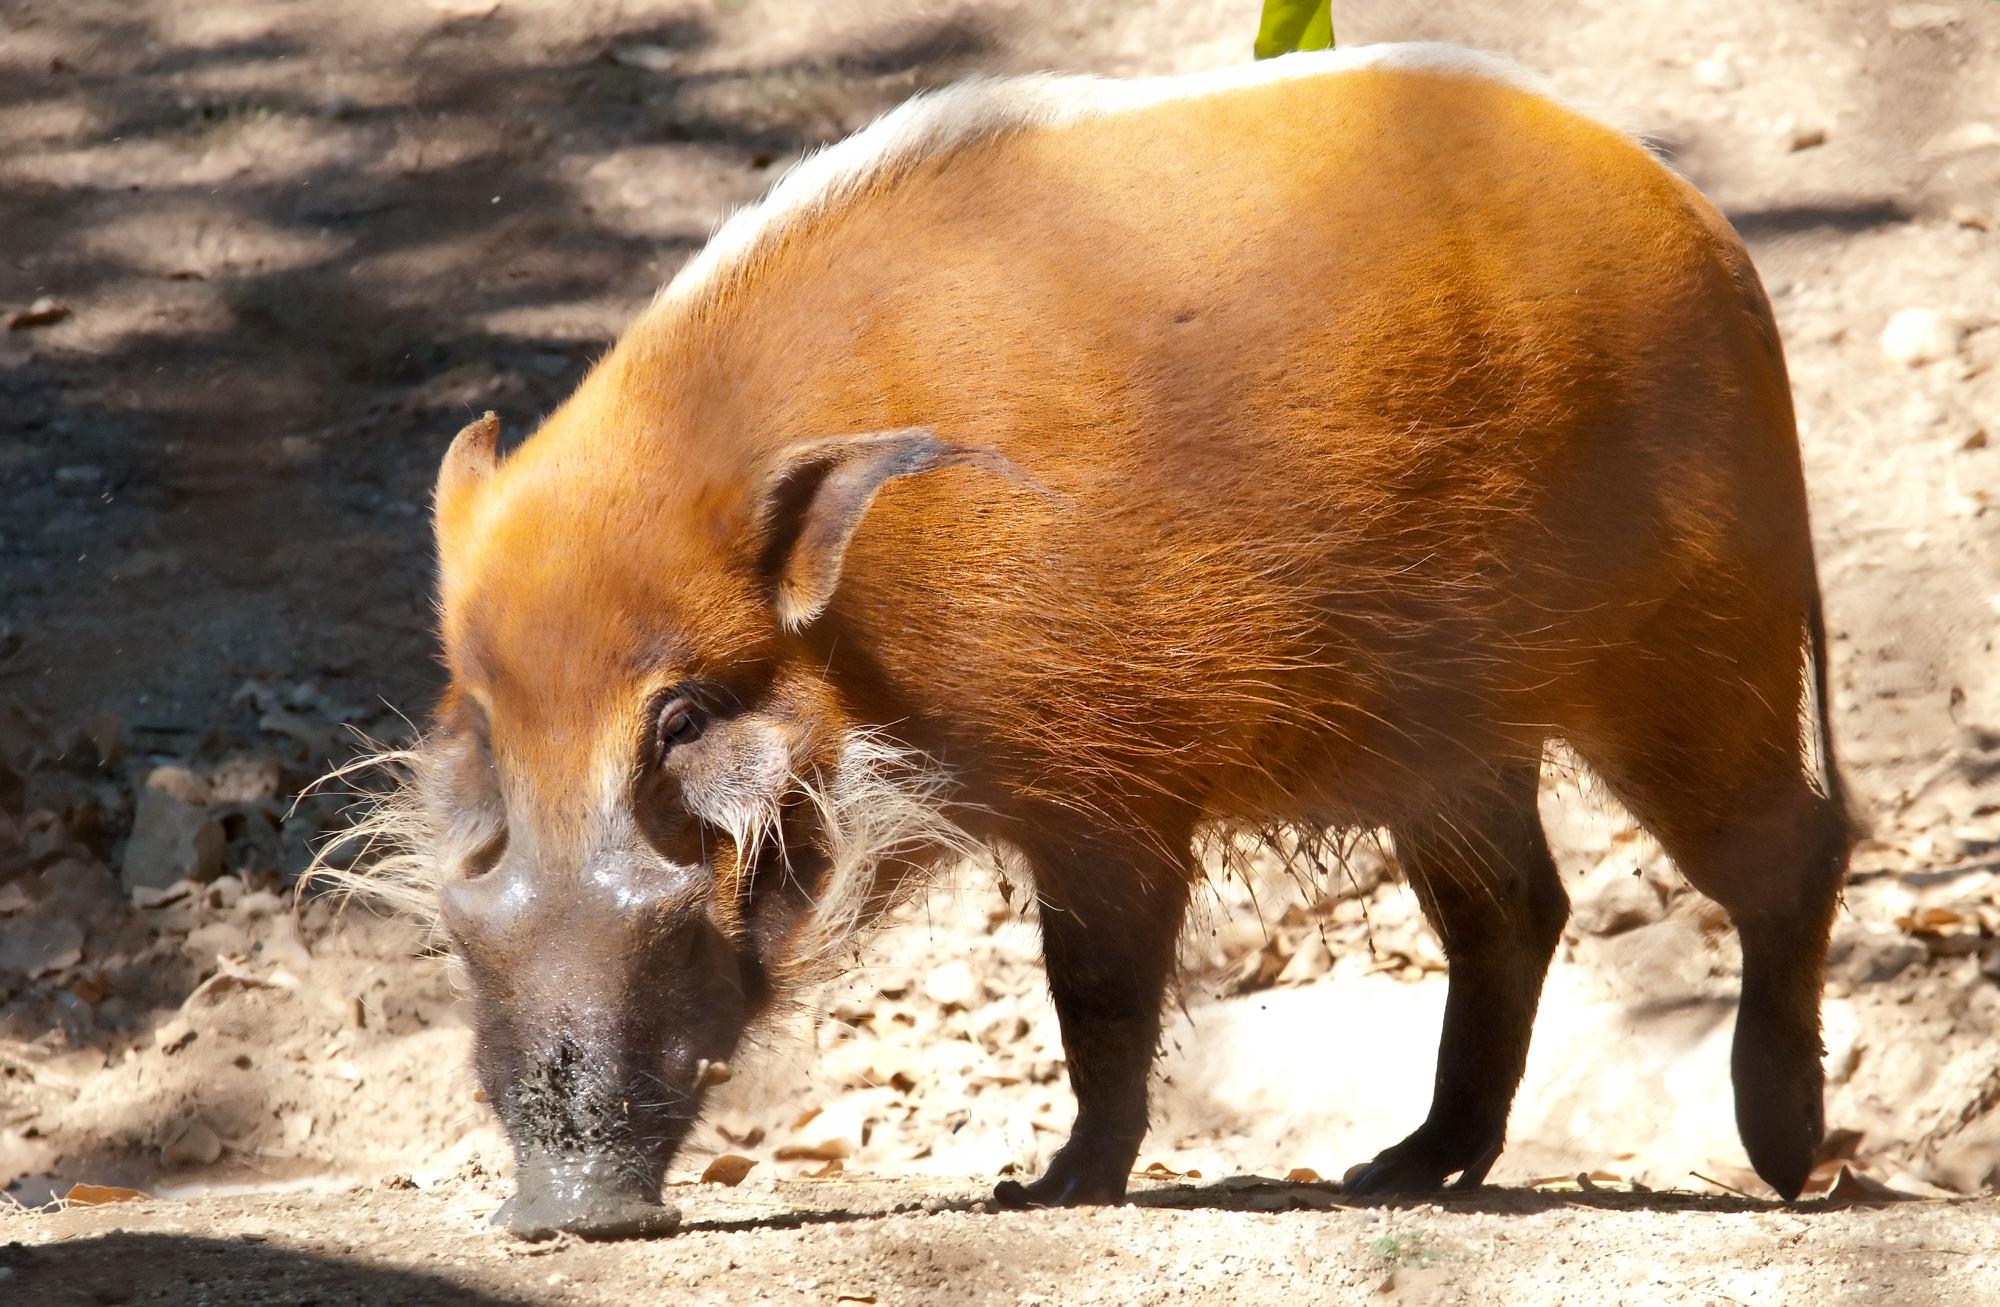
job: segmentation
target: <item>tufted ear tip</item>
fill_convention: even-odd
[[[497,463],[496,447],[501,425],[496,413],[489,411],[465,426],[455,437],[446,453],[440,469],[435,492],[435,505],[441,516],[455,502],[484,482],[493,472]]]

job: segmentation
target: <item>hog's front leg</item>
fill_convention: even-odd
[[[1035,874],[1048,983],[1058,1018],[1078,1113],[1069,1139],[1052,1160],[1045,1176],[1025,1185],[1009,1179],[996,1186],[996,1201],[1011,1207],[1103,1204],[1120,1201],[1148,1123],[1147,1082],[1158,1038],[1163,997],[1173,966],[1191,879],[1189,868],[1127,854],[1107,856],[1093,848],[1030,853]]]

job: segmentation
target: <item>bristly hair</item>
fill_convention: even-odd
[[[371,899],[395,914],[416,919],[435,930],[438,890],[444,876],[446,827],[432,791],[437,754],[421,740],[409,748],[380,748],[355,758],[314,781],[307,794],[340,784],[356,800],[349,806],[350,824],[321,845],[300,883],[301,888],[324,886],[343,900]]]
[[[935,761],[872,731],[849,732],[832,773],[794,773],[780,802],[766,811],[746,808],[738,829],[729,831],[741,867],[756,867],[771,839],[782,841],[774,856],[779,874],[792,874],[780,809],[799,805],[816,817],[815,852],[826,864],[813,909],[795,933],[778,973],[787,983],[802,984],[825,977],[844,959],[864,928],[920,886],[928,872],[943,865],[990,858],[992,850],[962,829],[950,814],[951,775]],[[410,748],[377,750],[348,762],[314,783],[313,790],[344,784],[356,798],[351,825],[320,847],[303,883],[327,886],[336,895],[373,901],[389,911],[436,927],[439,888],[456,858],[451,842],[472,842],[451,819],[436,783],[440,763],[435,744],[420,742]]]
[[[951,816],[952,775],[934,760],[869,730],[848,733],[832,776],[794,777],[793,794],[807,801],[817,818],[820,852],[828,864],[814,908],[794,936],[783,965],[784,978],[794,986],[825,978],[849,957],[861,931],[922,885],[930,871],[957,863],[991,861],[995,850],[965,831]]]

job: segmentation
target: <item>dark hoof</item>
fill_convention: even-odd
[[[1478,1188],[1502,1150],[1502,1140],[1483,1144],[1433,1143],[1419,1133],[1379,1154],[1373,1161],[1351,1168],[1343,1177],[1343,1190],[1360,1196],[1431,1192],[1447,1188],[1447,1180],[1455,1173],[1460,1178],[1449,1187],[1460,1189]]]
[[[1025,1185],[1013,1180],[1004,1180],[995,1186],[994,1199],[1000,1207],[1017,1210],[1040,1207],[1067,1207],[1117,1204],[1125,1197],[1125,1175],[1121,1172],[1114,1181],[1103,1176],[1093,1177],[1066,1171],[1058,1165],[1042,1178]]]
[[[1816,1043],[1792,1042],[1790,1048],[1781,1036],[1739,1030],[1733,1064],[1738,1130],[1754,1170],[1785,1201],[1794,1201],[1807,1183],[1824,1133],[1823,1078]]]
[[[631,1195],[564,1192],[544,1189],[529,1193],[516,1192],[491,1218],[491,1223],[523,1241],[538,1242],[566,1233],[594,1241],[667,1236],[677,1231],[682,1219],[677,1208]]]
[[[1810,1109],[1798,1104],[1743,1103],[1739,1097],[1738,1130],[1754,1170],[1785,1202],[1795,1201],[1808,1182],[1823,1134],[1816,1094]]]

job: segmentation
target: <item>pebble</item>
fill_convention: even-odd
[[[85,934],[74,918],[45,911],[26,913],[9,924],[5,932],[0,934],[0,971],[18,974],[31,979],[70,968],[80,960]]]
[[[225,758],[212,769],[208,782],[210,801],[218,803],[253,803],[273,799],[281,788],[282,770],[278,757],[268,753],[238,753]]]
[[[188,1118],[161,1148],[161,1161],[164,1166],[173,1167],[211,1164],[220,1158],[223,1148],[221,1140],[214,1131],[198,1118]]]
[[[221,872],[226,839],[222,826],[202,808],[150,783],[141,792],[136,807],[132,832],[121,863],[121,882],[127,893],[143,888],[164,888],[182,880],[211,881]]]
[[[953,960],[936,967],[927,975],[923,984],[923,993],[933,1002],[944,1008],[968,1006],[977,991],[977,982],[969,965],[964,960]]]
[[[1959,351],[1960,331],[1944,314],[1930,308],[1910,307],[1897,311],[1886,324],[1879,340],[1881,351],[1891,361],[1912,368],[1953,356]]]
[[[1934,31],[1957,25],[1961,20],[1961,13],[1954,6],[1939,4],[1905,4],[1895,6],[1888,12],[1888,23],[1891,29],[1900,32]]]
[[[146,777],[145,787],[162,791],[187,804],[202,805],[208,803],[210,796],[208,786],[187,767],[176,765],[165,765],[154,768]]]
[[[1279,984],[1301,984],[1321,977],[1332,971],[1335,961],[1325,941],[1317,931],[1307,931],[1277,977]]]
[[[1919,152],[1926,158],[1939,158],[1976,152],[2000,146],[2000,128],[1987,121],[1969,121],[1932,137]]]
[[[1742,79],[1728,47],[1722,47],[1710,56],[1695,63],[1691,69],[1694,80],[1711,90],[1725,91],[1737,89],[1742,85]]]

